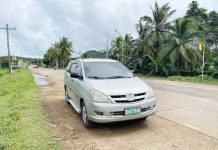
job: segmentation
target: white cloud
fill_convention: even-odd
[[[7,22],[11,27],[16,26],[18,30],[10,32],[11,50],[12,55],[28,56],[35,57],[42,57],[48,47],[54,42],[63,36],[67,37],[72,41],[76,53],[94,48],[97,49],[104,49],[106,46],[106,36],[112,39],[117,35],[114,31],[115,28],[119,30],[121,34],[130,33],[136,38],[137,34],[135,29],[135,25],[141,16],[151,14],[150,7],[154,5],[155,1],[153,0],[89,0],[45,0],[47,1],[39,0],[13,0],[13,2],[8,0],[9,6],[8,8],[7,0],[2,0],[0,8],[0,26],[3,27]],[[159,4],[163,4],[169,2],[172,9],[176,9],[177,11],[172,19],[184,16],[186,10],[191,0],[157,0]],[[218,7],[218,3],[214,0],[199,0],[199,5],[210,10],[216,10]],[[5,31],[0,31],[0,55],[7,55],[6,44],[6,38]]]

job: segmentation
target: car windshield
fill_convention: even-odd
[[[84,65],[85,76],[88,78],[93,79],[110,79],[125,78],[129,78],[133,77],[133,75],[125,66],[118,62],[85,62]]]

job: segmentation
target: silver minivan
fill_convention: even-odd
[[[145,119],[149,116],[155,113],[156,109],[156,98],[150,86],[149,86],[143,81],[137,77],[128,69],[121,63],[115,60],[107,59],[76,59],[70,61],[67,67],[65,72],[64,79],[65,99],[68,103],[72,105],[77,112],[81,114],[82,118],[83,124],[86,128],[92,127],[96,123],[105,123],[138,119]]]

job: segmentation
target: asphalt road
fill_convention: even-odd
[[[154,80],[149,81],[148,79],[148,83],[156,90],[166,91],[170,91],[175,93],[187,95],[199,98],[204,98],[206,99],[218,101],[218,87],[214,86],[203,85],[199,84],[188,84],[181,82],[178,84],[170,84],[170,82],[158,81],[160,82],[154,82]]]
[[[218,139],[218,86],[211,85],[199,84],[180,82],[174,81],[158,80],[144,79],[156,92],[158,99],[158,111],[157,115],[179,124],[190,128],[207,135],[212,137]]]

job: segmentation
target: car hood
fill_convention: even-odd
[[[148,90],[148,86],[145,82],[140,79],[136,77],[132,77],[134,78],[128,78],[110,79],[96,80],[88,79],[88,81],[91,85],[93,89],[97,90],[107,95],[117,95],[121,94],[136,93],[140,93],[147,92]]]

